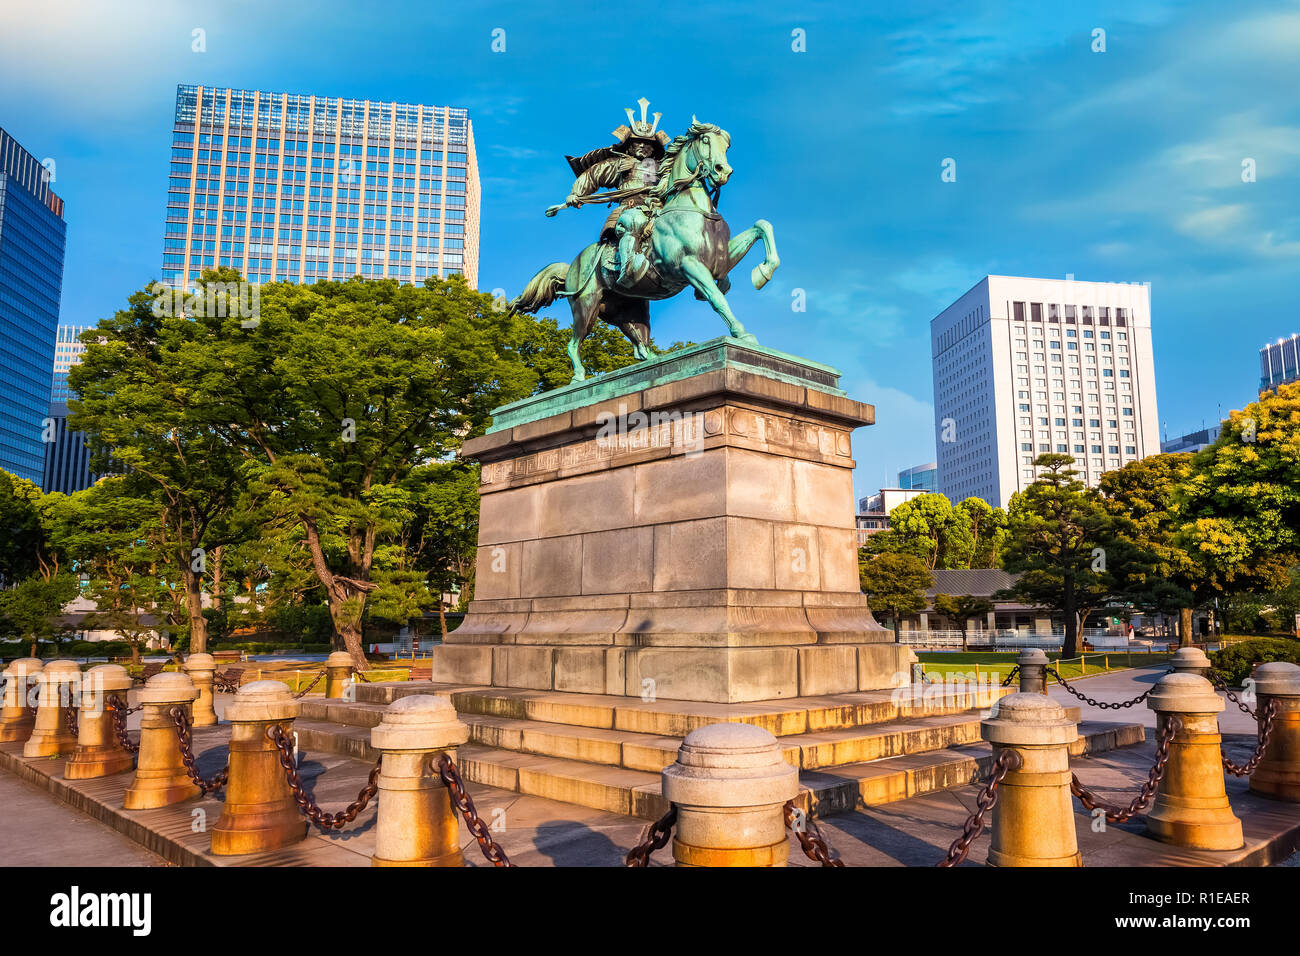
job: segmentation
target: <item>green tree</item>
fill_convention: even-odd
[[[31,482],[0,469],[0,586],[20,580],[38,570],[40,553],[45,537],[36,503],[40,497],[40,490]]]
[[[1300,381],[1263,393],[1243,411],[1231,413],[1214,444],[1195,454],[1181,501],[1183,523],[1178,535],[1178,544],[1204,567],[1206,577],[1218,591],[1271,591],[1285,586],[1288,571],[1300,560]]]
[[[38,641],[55,640],[71,628],[60,619],[63,607],[77,596],[77,583],[74,575],[64,572],[45,578],[38,574],[30,575],[11,588],[0,592],[0,618],[8,628],[31,643],[30,654],[38,657]]]
[[[538,377],[524,365],[518,345],[532,320],[494,310],[490,296],[474,291],[458,276],[422,287],[404,286],[391,280],[262,285],[260,322],[247,329],[236,319],[203,319],[211,329],[210,375],[202,378],[194,397],[207,411],[209,428],[225,430],[228,442],[245,458],[250,497],[260,502],[262,521],[290,540],[301,536],[314,575],[323,588],[338,637],[361,669],[365,667],[361,627],[369,595],[382,584],[373,574],[381,547],[400,535],[410,516],[412,497],[404,485],[415,466],[448,460],[465,439],[484,432],[493,408],[531,393]]]
[[[974,544],[967,511],[954,508],[943,494],[930,493],[917,496],[900,504],[889,513],[889,528],[870,537],[867,548],[875,553],[893,552],[913,555],[921,559],[929,570],[969,567]]]
[[[899,637],[901,616],[918,612],[926,607],[926,591],[933,586],[933,576],[924,561],[912,554],[887,552],[866,557],[860,561],[860,577],[862,588],[872,609],[888,613],[891,618],[896,642]]]
[[[223,329],[196,316],[171,314],[170,301],[142,290],[128,297],[128,306],[83,335],[88,349],[69,373],[69,387],[80,396],[70,401],[69,426],[93,435],[94,467],[105,472],[111,464],[151,483],[163,555],[183,598],[191,651],[204,651],[207,645],[207,626],[202,600],[212,551],[253,531],[234,509],[242,490],[241,459],[221,429],[214,426],[206,400],[211,388],[219,385],[225,370],[215,363],[213,344]],[[209,306],[238,325],[238,314],[224,293]],[[206,281],[239,282],[237,271],[205,272]]]
[[[968,497],[956,505],[954,510],[963,518],[971,540],[970,557],[964,568],[983,569],[1000,567],[1007,534],[1007,516],[1005,510],[990,505],[982,499],[975,497]]]
[[[1061,611],[1064,621],[1063,657],[1074,657],[1078,650],[1078,634],[1082,621],[1116,589],[1111,567],[1126,566],[1128,574],[1139,571],[1138,553],[1117,534],[1117,523],[1096,494],[1077,479],[1071,455],[1043,454],[1034,461],[1043,471],[1028,488],[1013,495],[1008,512],[1007,542],[1003,565],[1008,572],[1021,574],[1016,583],[997,596]]]

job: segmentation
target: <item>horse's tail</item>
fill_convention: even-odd
[[[545,267],[530,280],[521,294],[509,304],[511,313],[534,313],[552,304],[556,298],[563,295],[563,289],[570,266],[563,262],[556,262]]]

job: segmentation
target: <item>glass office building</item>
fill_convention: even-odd
[[[1274,343],[1260,349],[1261,378],[1259,387],[1261,391],[1272,389],[1282,384],[1300,380],[1300,334],[1293,334],[1288,338],[1280,338]]]
[[[229,265],[253,281],[313,282],[362,276],[412,282],[461,272],[473,287],[477,282],[480,191],[472,126],[466,109],[186,85],[177,88],[161,280],[175,287],[192,286],[204,269]]]
[[[45,451],[43,438],[46,433],[64,262],[66,230],[63,201],[51,190],[47,170],[6,132],[0,128],[0,468],[37,483],[41,482]]]

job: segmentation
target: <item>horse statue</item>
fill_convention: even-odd
[[[573,382],[583,381],[587,375],[579,356],[579,347],[598,317],[619,328],[632,344],[636,358],[643,360],[654,354],[650,345],[649,301],[672,298],[688,286],[724,320],[730,336],[750,344],[758,344],[733,313],[725,296],[730,287],[729,275],[756,242],[763,241],[765,259],[751,270],[754,289],[762,289],[780,264],[771,223],[761,219],[735,237],[717,209],[721,189],[734,172],[726,159],[731,137],[723,128],[693,119],[689,131],[669,142],[663,133],[657,175],[635,180],[635,159],[618,153],[618,147],[593,151],[632,175],[632,187],[602,194],[570,195],[565,205],[632,200],[640,209],[623,213],[617,223],[638,226],[636,240],[645,251],[643,271],[631,281],[607,253],[607,237],[584,248],[571,263],[555,262],[542,269],[510,304],[511,313],[535,313],[562,297],[569,299],[573,320],[567,351],[573,367]],[[632,132],[624,141],[654,132],[645,119],[646,101],[642,99],[642,119],[638,124],[628,109]],[[563,206],[549,208],[549,216]]]

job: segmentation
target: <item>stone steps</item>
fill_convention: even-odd
[[[988,708],[995,699],[1014,689],[983,684],[966,689],[939,686],[913,693],[910,689],[867,691],[823,697],[806,697],[756,703],[718,704],[676,701],[645,702],[636,698],[423,682],[392,682],[356,685],[356,703],[305,699],[303,717],[341,722],[379,720],[369,715],[396,699],[413,694],[437,694],[450,697],[459,715],[476,715],[681,738],[694,729],[716,722],[737,721],[758,725],[779,737],[874,725],[904,719],[961,714],[976,708]]]
[[[656,772],[469,743],[458,749],[457,761],[465,778],[473,782],[602,810],[657,820],[667,809],[660,791],[661,776]],[[974,782],[987,772],[992,758],[989,744],[973,743],[917,753],[907,753],[832,767],[801,771],[800,805],[822,816],[847,811],[862,805],[879,805]],[[307,752],[322,750],[372,762],[378,756],[369,747],[369,728],[298,719],[299,745]],[[1141,742],[1145,738],[1142,726],[1084,722],[1079,726],[1080,738],[1070,750],[1073,756],[1096,753]]]

